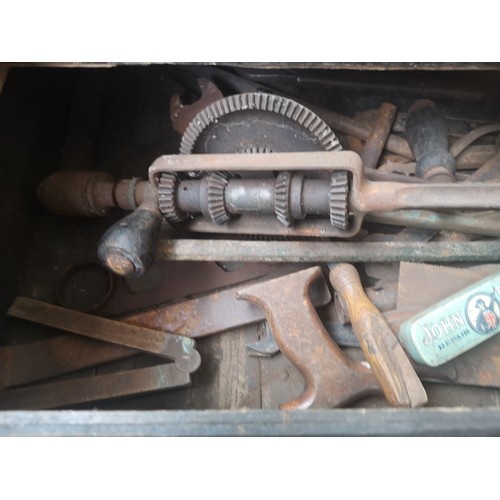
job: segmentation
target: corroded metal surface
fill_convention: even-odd
[[[167,331],[193,338],[203,337],[264,320],[265,316],[259,308],[253,304],[237,300],[237,293],[241,288],[241,284],[219,292],[214,292],[209,295],[169,305],[157,307],[152,310],[125,316],[122,321],[130,324],[163,331]],[[319,280],[311,285],[311,301],[316,306],[326,305],[331,298],[328,288],[324,281]],[[288,275],[290,271],[289,266],[274,275]],[[271,281],[267,278],[263,283]]]
[[[0,392],[0,410],[20,410],[45,409],[63,407],[84,403],[174,388],[186,387],[191,383],[190,375],[177,369],[174,363],[147,368],[137,369],[116,373],[48,383],[40,385]]]
[[[270,155],[221,154],[179,155],[160,156],[149,169],[150,182],[156,183],[158,175],[164,172],[215,171],[245,170],[249,172],[268,171],[301,171],[306,165],[309,169],[320,171],[347,172],[350,177],[350,183],[348,195],[349,227],[345,230],[335,226],[329,235],[347,238],[356,234],[360,228],[364,217],[367,213],[409,209],[500,209],[500,186],[496,184],[455,184],[451,185],[446,183],[418,185],[393,182],[375,182],[367,180],[364,174],[361,159],[355,152],[343,152],[277,153]],[[262,180],[262,186],[258,186],[255,179],[235,179],[228,182],[226,193],[235,192],[231,197],[230,212],[243,214],[249,212],[261,215],[274,213],[274,206],[272,180]],[[304,179],[302,204],[305,214],[315,214],[321,219],[330,215],[330,183],[316,179]],[[191,199],[189,204],[193,212],[202,212],[202,196],[199,196],[198,209]],[[186,189],[196,190],[191,183],[203,181],[192,181]],[[201,183],[199,192],[204,191]]]
[[[304,377],[305,389],[301,396],[295,400],[281,405],[281,409],[330,408],[345,405],[366,395],[380,392],[380,387],[370,369],[347,358],[327,333],[317,315],[309,299],[309,288],[314,281],[323,277],[320,267],[313,267],[281,278],[243,288],[238,293],[238,297],[255,303],[263,309],[281,352],[297,367]]]
[[[361,156],[363,163],[364,169],[368,170],[376,168],[390,133],[396,114],[397,109],[396,106],[390,103],[383,103],[378,111],[375,119],[371,127],[370,135],[368,137],[364,146]]]
[[[500,123],[495,123],[482,126],[475,129],[463,136],[455,142],[453,144],[449,149],[450,154],[455,158],[459,156],[467,147],[480,138],[488,134],[500,132]]]
[[[334,241],[330,242],[310,241],[260,241],[173,239],[175,240],[160,240],[157,259],[188,261],[212,261],[216,259],[237,262],[308,262],[312,263],[325,262],[390,262],[406,260],[417,262],[497,262],[500,257],[500,240],[453,242],[352,242]]]
[[[61,171],[53,174],[43,180],[37,187],[37,198],[40,204],[53,213],[68,217],[104,217],[109,215],[112,208],[119,207],[126,210],[133,210],[142,203],[147,183],[136,178],[117,181],[107,172],[84,171]]]
[[[129,348],[111,344],[73,336],[62,335],[54,338],[13,346],[0,346],[0,389],[13,386],[25,384],[96,366],[131,356],[140,353]]]
[[[174,360],[178,369],[187,373],[193,373],[200,365],[200,356],[192,339],[159,331],[122,323],[63,308],[31,299],[18,297],[7,311],[8,316],[41,324],[94,339],[116,344]]]
[[[185,132],[190,123],[199,112],[214,102],[223,98],[223,95],[220,90],[216,87],[214,83],[209,80],[202,78],[198,78],[198,84],[201,91],[201,96],[197,101],[191,104],[183,104],[179,94],[174,94],[171,99],[170,104],[170,117],[172,124],[177,131],[182,134]]]

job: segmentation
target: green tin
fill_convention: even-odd
[[[439,366],[455,358],[500,332],[500,272],[472,285],[427,309],[402,324],[399,333],[399,339],[413,360],[419,363],[431,366]]]

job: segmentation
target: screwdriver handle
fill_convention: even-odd
[[[386,398],[392,406],[401,407],[415,407],[424,405],[427,401],[427,396],[424,388],[413,367],[390,327],[380,312],[370,301],[363,290],[358,272],[351,264],[342,263],[334,266],[330,272],[330,281],[340,297],[350,317],[352,326],[364,355],[372,368]]]

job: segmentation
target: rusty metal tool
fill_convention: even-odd
[[[237,300],[238,292],[241,288],[260,282],[267,283],[278,276],[290,274],[290,269],[285,268],[264,280],[255,280],[251,282],[234,286],[218,292],[188,300],[162,306],[150,310],[127,315],[120,320],[130,324],[170,332],[192,338],[199,338],[264,320],[265,316],[260,309],[254,304]],[[315,306],[325,305],[332,299],[327,286],[324,281],[318,280],[310,284],[310,301]]]
[[[141,204],[148,182],[137,178],[116,181],[109,173],[101,171],[60,171],[52,174],[43,180],[37,187],[36,197],[40,204],[55,214],[67,217],[105,217],[109,215],[112,208],[117,207],[127,210],[135,210]]]
[[[455,160],[448,150],[448,127],[445,119],[430,99],[422,99],[415,102],[410,109],[406,124],[406,137],[417,161],[415,171],[417,176],[435,182],[453,182],[455,178]]]
[[[222,92],[218,89],[214,83],[209,80],[200,77],[197,81],[201,92],[200,98],[195,102],[191,104],[183,104],[180,95],[178,94],[173,95],[170,102],[170,118],[174,127],[179,133],[184,134],[190,123],[199,112],[214,102],[223,98]]]
[[[54,382],[0,392],[0,410],[28,410],[57,408],[121,397],[189,386],[191,382],[190,375],[177,369],[174,363],[170,363],[152,367],[130,370],[122,372]]]
[[[159,157],[148,170],[151,183],[156,185],[162,175],[188,172],[244,170],[250,172],[276,170],[288,173],[290,177],[290,191],[283,191],[287,200],[290,223],[295,222],[299,227],[304,217],[329,218],[335,232],[323,236],[351,237],[359,231],[363,218],[367,213],[403,209],[423,208],[432,209],[500,209],[500,186],[493,184],[473,184],[451,185],[447,183],[435,184],[409,184],[393,182],[373,182],[366,179],[360,157],[356,153],[345,151],[326,152],[274,153],[270,155],[226,154],[172,155]],[[260,215],[270,215],[275,213],[277,200],[276,195],[278,179],[236,179],[230,178],[219,195],[229,215],[256,213]],[[206,190],[203,180],[179,181],[173,192],[177,201],[177,208],[185,214],[205,213],[203,194]],[[322,179],[309,179],[292,175],[294,171],[302,170],[306,167],[311,170],[332,172],[331,182]],[[300,208],[294,194],[296,188],[301,192]]]
[[[378,110],[376,117],[371,127],[371,131],[362,150],[361,156],[365,170],[375,169],[377,167],[379,160],[391,131],[396,114],[397,107],[390,103],[383,103]]]
[[[308,292],[311,285],[315,280],[324,278],[320,267],[314,267],[279,278],[242,288],[238,293],[239,298],[253,302],[263,309],[281,352],[299,369],[305,380],[305,390],[297,399],[281,405],[282,409],[291,410],[295,409],[336,407],[345,405],[366,395],[380,392],[380,387],[373,373],[369,368],[346,357],[325,330],[310,301]]]
[[[498,211],[486,211],[467,213],[449,213],[437,212],[426,210],[400,210],[389,212],[380,212],[369,214],[365,217],[365,220],[391,225],[453,231],[476,235],[496,237],[500,237],[500,215]],[[500,165],[500,153],[494,165]]]
[[[261,241],[223,240],[174,239],[160,241],[157,259],[188,261],[212,261],[219,258],[224,261],[245,262],[308,262],[312,263],[327,262],[391,262],[409,260],[416,262],[497,262],[500,255],[500,239],[480,241],[452,242],[363,242],[281,241]]]
[[[190,338],[123,323],[67,309],[28,298],[18,297],[7,311],[8,316],[29,321],[90,338],[132,348],[147,353],[173,360],[177,368],[186,373],[191,373],[198,369],[201,361],[199,352],[195,348],[195,342]]]
[[[0,346],[0,389],[30,383],[92,367],[129,357],[140,353],[129,348],[75,336],[62,335],[52,338],[15,346]]]
[[[425,390],[409,360],[385,319],[380,312],[367,297],[362,287],[359,275],[355,267],[349,264],[343,263],[331,266],[330,280],[335,289],[349,313],[353,329],[357,336],[360,345],[382,388],[383,393],[390,404],[399,407],[415,407],[424,405],[427,401],[427,396]]]
[[[24,384],[37,381],[137,355],[139,351],[131,348],[76,336],[62,336],[21,345],[0,347],[0,388]],[[235,286],[184,301],[158,306],[151,310],[122,314],[119,321],[137,326],[194,338],[203,337],[264,320],[264,315],[258,307],[247,302],[236,300],[235,293],[242,285],[241,283]],[[310,291],[311,300],[316,307],[327,304],[331,298],[328,288],[324,282],[316,281]],[[300,266],[285,266],[266,277],[267,279],[297,270]],[[259,268],[251,267],[256,273]]]
[[[273,334],[271,329],[268,323],[264,321],[262,328],[264,333],[262,338],[255,342],[245,344],[245,348],[249,351],[250,356],[265,357],[271,357],[279,353],[280,351]]]
[[[138,293],[131,293],[129,285],[118,279],[112,296],[99,311],[99,315],[109,317],[127,314],[134,311],[150,309],[155,306],[162,305],[187,298],[200,296],[254,279],[264,277],[280,270],[291,272],[300,269],[300,264],[254,263],[237,263],[236,268],[228,271],[213,261],[200,262],[162,261],[157,260],[148,273],[154,272],[160,275],[161,285],[155,289]],[[147,274],[142,277],[131,279],[139,283],[144,278],[149,279]]]
[[[99,259],[107,268],[120,275],[139,276],[145,272],[154,259],[162,217],[170,217],[175,210],[180,220],[194,214],[193,219],[177,225],[179,229],[224,233],[277,234],[293,236],[349,238],[359,233],[365,214],[415,208],[440,209],[500,209],[500,187],[496,184],[409,184],[393,182],[369,181],[364,174],[361,158],[354,152],[327,151],[262,154],[197,154],[160,156],[149,169],[150,184],[142,185],[142,200],[138,184],[136,202],[141,202],[136,210],[110,227],[101,239],[98,249]],[[239,170],[254,175],[259,172],[280,171],[279,177],[251,178],[238,178],[219,173]],[[327,172],[330,179],[310,178],[300,173],[304,171]],[[208,227],[199,227],[197,214],[211,214]],[[186,175],[190,172],[207,172],[202,178],[182,178],[177,175]]]
[[[468,133],[453,143],[449,150],[450,154],[455,158],[456,158],[469,146],[475,141],[480,138],[486,135],[493,133],[500,132],[500,123],[492,123],[477,128]]]
[[[339,114],[333,111],[323,108],[301,100],[301,102],[317,114],[334,130],[365,141],[367,140],[370,134],[370,127],[360,123],[348,117]],[[410,160],[414,159],[413,153],[406,140],[394,134],[390,134],[387,139],[385,146],[387,150]]]

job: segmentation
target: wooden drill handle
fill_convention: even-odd
[[[391,405],[401,407],[414,407],[424,405],[427,401],[427,396],[424,388],[414,369],[398,341],[381,313],[370,301],[364,292],[359,275],[353,265],[343,263],[332,267],[330,274],[330,280],[348,311],[353,329],[361,347],[380,384],[385,397]]]

